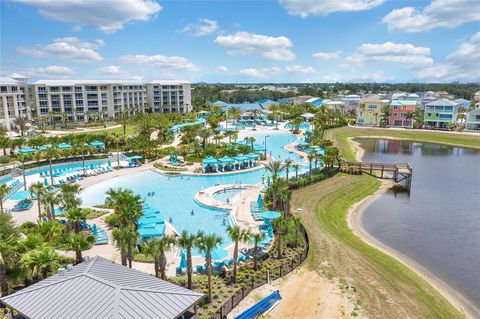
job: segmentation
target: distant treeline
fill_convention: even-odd
[[[284,87],[296,87],[298,91],[282,92],[263,90],[252,90],[248,88],[239,87],[235,84],[194,84],[192,94],[193,105],[199,107],[206,104],[212,100],[221,100],[225,102],[232,103],[254,102],[260,99],[276,99],[304,95],[309,95],[324,98],[333,98],[340,92],[344,92],[348,91],[351,94],[361,92],[370,92],[375,93],[389,91],[421,92],[430,91],[445,91],[452,94],[457,98],[464,98],[472,101],[475,92],[480,90],[480,84],[442,83],[403,83],[399,84],[379,83],[334,83],[302,84],[294,83],[288,84],[284,83],[280,84],[271,84],[272,85]],[[265,86],[270,84],[258,84],[258,88]],[[224,92],[227,90],[236,90],[232,92]]]

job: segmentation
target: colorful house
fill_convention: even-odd
[[[445,128],[447,125],[456,123],[458,108],[459,104],[453,101],[446,99],[441,99],[425,104],[424,118],[424,122],[426,127]]]
[[[357,117],[356,124],[360,126],[379,126],[382,115],[382,109],[386,104],[385,100],[381,100],[381,98],[377,95],[370,95],[360,100],[358,105],[357,112]]]
[[[456,99],[453,101],[459,104],[459,106],[461,106],[466,109],[468,109],[470,105],[470,101],[462,98],[458,98],[460,99]]]
[[[390,115],[388,121],[389,126],[394,127],[413,127],[413,119],[408,117],[408,112],[414,112],[416,108],[417,102],[414,100],[395,100],[390,103]]]
[[[305,101],[305,104],[310,105],[316,107],[318,107],[322,105],[322,100],[323,99],[314,97],[312,98],[311,98]]]
[[[471,130],[480,130],[480,109],[476,109],[478,110],[474,110],[467,113],[466,124],[465,128]]]

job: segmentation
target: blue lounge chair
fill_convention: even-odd
[[[203,272],[204,268],[202,265],[196,265],[195,268],[196,268],[196,272],[201,273]]]

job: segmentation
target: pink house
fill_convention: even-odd
[[[408,118],[407,113],[415,111],[416,107],[416,100],[393,100],[390,105],[389,126],[394,127],[413,127],[413,118]]]

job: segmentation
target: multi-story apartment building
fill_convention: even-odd
[[[28,95],[27,78],[24,77],[18,74],[14,74],[8,78],[0,78],[0,127],[8,131],[14,130],[15,128],[14,122],[15,118],[29,118],[28,105]]]
[[[146,84],[147,94],[147,102],[152,109],[152,112],[159,113],[187,113],[192,111],[191,100],[191,86],[189,82],[185,81],[151,81]]]
[[[36,115],[43,116],[56,121],[65,120],[69,122],[86,121],[93,118],[99,119],[112,118],[118,118],[123,113],[134,114],[139,112],[174,113],[185,113],[191,111],[191,95],[190,84],[186,82],[160,81],[154,81],[147,83],[136,81],[102,80],[39,80],[33,84]]]
[[[445,127],[449,124],[452,124],[456,122],[457,116],[458,106],[459,104],[453,101],[446,99],[441,99],[425,104],[424,117],[424,122],[426,126],[431,127],[441,128]]]
[[[474,130],[480,130],[480,109],[476,109],[478,110],[474,110],[467,113],[466,124],[465,128],[467,129]]]
[[[377,95],[370,95],[361,99],[358,104],[357,113],[357,117],[356,124],[360,126],[380,126],[380,120],[382,119],[383,107],[388,104],[388,100],[383,100]]]
[[[390,113],[388,121],[389,126],[396,127],[413,127],[413,118],[410,118],[408,115],[413,113],[415,111],[417,104],[416,100],[401,99],[399,100],[393,100],[390,104]]]

